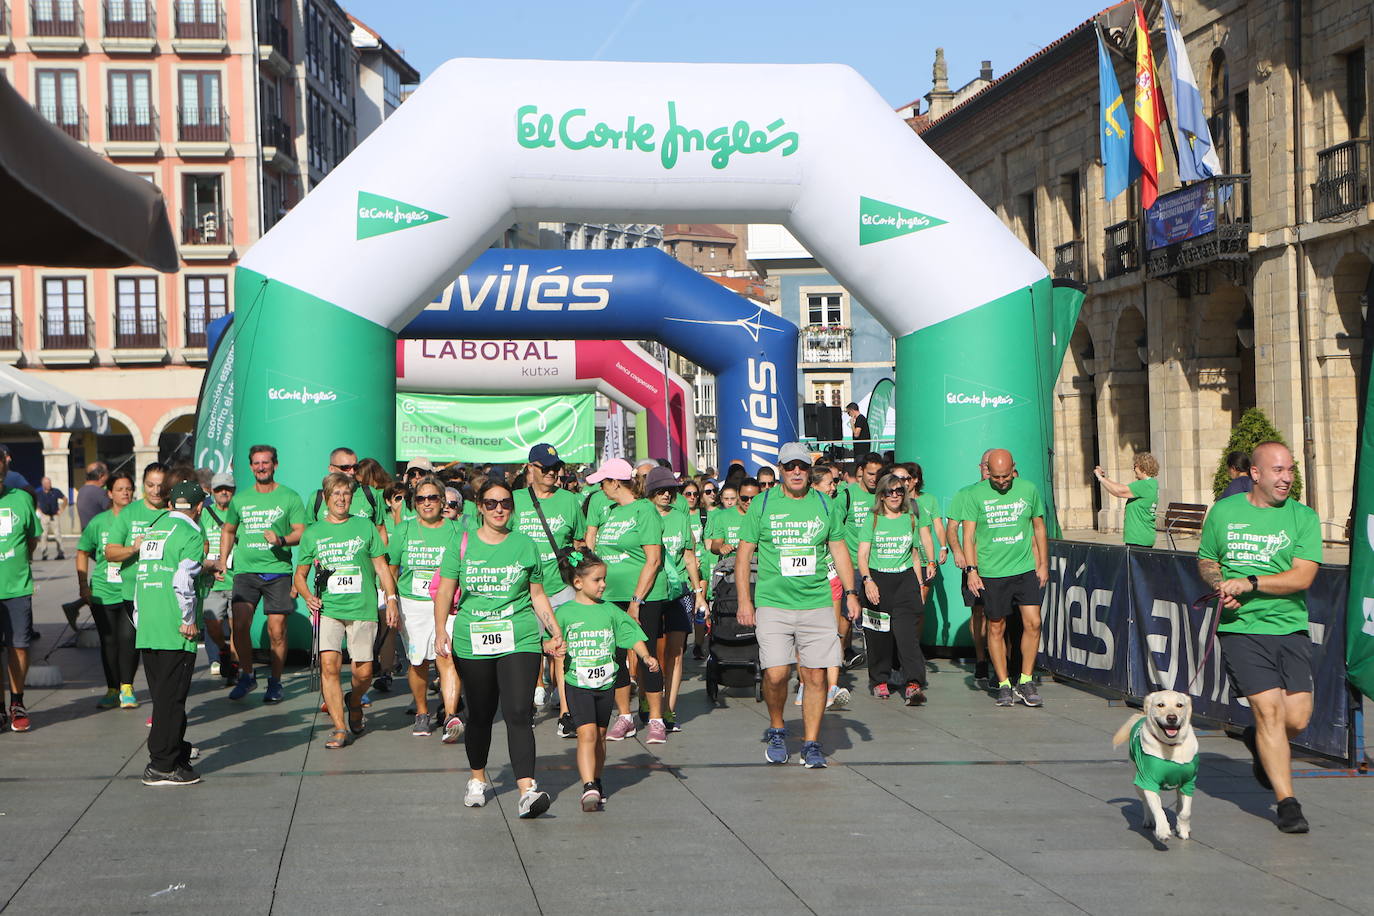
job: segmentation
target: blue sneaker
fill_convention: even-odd
[[[284,694],[282,683],[279,679],[269,677],[267,681],[267,687],[262,701],[266,704],[280,703],[283,700]]]
[[[819,742],[809,741],[803,743],[800,762],[805,768],[826,768],[827,764]]]
[[[783,728],[767,728],[763,739],[767,746],[765,750],[765,758],[768,763],[775,764],[784,764],[788,761],[789,757],[785,741],[788,732]]]
[[[237,701],[242,699],[252,690],[256,688],[257,684],[256,676],[246,673],[240,675],[235,687],[229,692],[229,699]]]

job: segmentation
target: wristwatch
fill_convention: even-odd
[[[1252,587],[1252,591],[1259,591],[1259,583],[1256,575],[1251,574],[1246,577]]]
[[[633,595],[630,601],[632,603],[639,603],[641,604],[645,603],[645,599],[637,595]]]
[[[866,575],[865,575],[861,577],[861,581],[866,582],[868,582],[873,581],[870,576]]]
[[[965,572],[974,572],[974,573],[978,572],[978,567],[975,565],[972,565],[965,567]]]
[[[845,589],[843,593],[846,596],[858,596],[858,591],[854,589]]]

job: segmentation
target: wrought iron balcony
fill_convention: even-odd
[[[233,244],[232,217],[226,209],[204,209],[195,212],[181,211],[182,244],[189,246],[225,246]]]
[[[159,135],[159,124],[156,112],[147,107],[129,107],[125,108],[106,108],[107,139],[112,142],[155,142]]]
[[[42,37],[79,37],[84,33],[82,6],[75,0],[30,0],[29,19],[29,27],[32,35]]]
[[[44,322],[43,349],[50,350],[69,350],[90,349],[90,319],[84,313],[77,315],[60,313],[48,314]]]
[[[115,331],[115,347],[119,349],[157,349],[163,346],[157,313],[136,314],[131,310],[123,310],[117,315]]]
[[[38,110],[44,117],[57,127],[79,142],[87,142],[88,119],[84,108],[78,106],[74,112],[66,110],[59,111],[49,106],[39,105]]]
[[[8,35],[11,27],[7,0],[0,0],[0,35]]]
[[[261,140],[263,147],[276,149],[282,154],[294,158],[293,130],[285,120],[278,116],[270,114],[265,114],[262,119],[261,126],[262,135]]]
[[[1083,242],[1075,240],[1056,246],[1054,250],[1054,278],[1059,279],[1068,279],[1081,283],[1085,281],[1085,276],[1083,250]]]
[[[803,363],[842,363],[851,361],[852,339],[853,332],[852,328],[835,325],[808,325],[802,329]]]
[[[177,0],[174,6],[175,30],[175,37],[179,39],[192,39],[215,40],[225,38],[225,19],[223,9],[217,5],[209,9],[214,18],[206,18],[207,9],[201,0]]]
[[[104,4],[104,36],[109,38],[156,39],[156,6],[147,0],[107,0]]]
[[[1337,218],[1361,208],[1370,202],[1370,180],[1369,139],[1356,138],[1317,152],[1318,176],[1313,188],[1314,219],[1319,221]]]
[[[10,351],[22,349],[22,336],[19,324],[19,315],[12,309],[0,313],[0,351]]]
[[[227,142],[229,137],[229,121],[227,113],[223,108],[187,107],[183,106],[178,108],[178,140],[184,142]]]
[[[1106,278],[1114,278],[1139,269],[1139,247],[1137,222],[1128,220],[1106,227],[1105,232],[1105,242],[1104,261]]]
[[[1146,272],[1150,278],[1161,278],[1213,265],[1233,271],[1248,261],[1250,223],[1246,200],[1248,196],[1248,175],[1227,175],[1209,178],[1160,197],[1146,214]]]
[[[270,46],[287,61],[291,60],[289,37],[289,32],[286,26],[275,16],[263,15],[260,19],[258,31],[259,35],[259,44]]]

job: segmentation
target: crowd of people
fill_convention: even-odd
[[[518,468],[410,461],[395,481],[379,463],[343,446],[326,455],[320,488],[304,496],[278,481],[278,451],[266,443],[248,449],[250,482],[154,462],[134,476],[92,465],[76,502],[83,521],[75,559],[79,591],[98,628],[106,689],[99,708],[138,708],[135,674],[142,663],[152,704],[145,785],[178,786],[199,783],[184,713],[202,627],[212,674],[223,679],[229,701],[244,702],[259,688],[252,623],[259,609],[266,616],[266,680],[260,702],[282,702],[290,617],[301,600],[310,614],[322,709],[332,725],[323,747],[340,751],[365,732],[370,693],[403,672],[413,701],[411,735],[465,743],[470,771],[463,804],[481,808],[494,792],[487,768],[494,720],[501,712],[522,817],[539,817],[552,802],[536,781],[534,708],[557,704],[556,736],[576,740],[584,811],[602,809],[605,744],[645,732],[645,744],[662,744],[683,728],[678,711],[686,652],[703,659],[718,575],[739,573],[733,616],[754,631],[769,722],[762,739],[767,763],[826,767],[820,735],[824,711],[850,702],[840,672],[866,665],[870,694],[917,708],[929,701],[921,623],[936,573],[949,557],[960,570],[976,649],[975,679],[1000,707],[1043,705],[1033,675],[1049,561],[1044,499],[1004,448],[984,452],[975,479],[942,508],[926,490],[922,467],[869,453],[846,463],[821,462],[799,442],[781,447],[776,469],[731,465],[721,476],[676,474],[666,461],[609,459],[583,478],[542,442]],[[1246,733],[1260,781],[1278,787],[1293,819],[1286,742],[1310,716],[1311,676],[1296,634],[1313,550],[1311,510],[1287,499],[1292,456],[1271,442],[1255,452],[1254,489],[1219,503],[1218,522],[1295,530],[1283,549],[1237,554],[1235,539],[1204,528],[1201,568],[1232,614],[1222,625],[1227,668],[1256,711],[1258,730]],[[27,489],[0,488],[0,647],[7,648],[8,728],[19,733],[32,727],[23,694],[32,619],[32,562],[46,511]],[[1136,462],[1137,485],[1102,484],[1113,494],[1154,503],[1158,466],[1148,454]],[[785,713],[794,668],[801,716],[801,745],[791,744]],[[0,477],[8,468],[8,452],[0,446]]]

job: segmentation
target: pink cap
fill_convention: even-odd
[[[609,479],[623,481],[633,480],[634,470],[627,460],[620,458],[611,458],[602,463],[595,473],[587,477],[587,482],[593,484]]]

